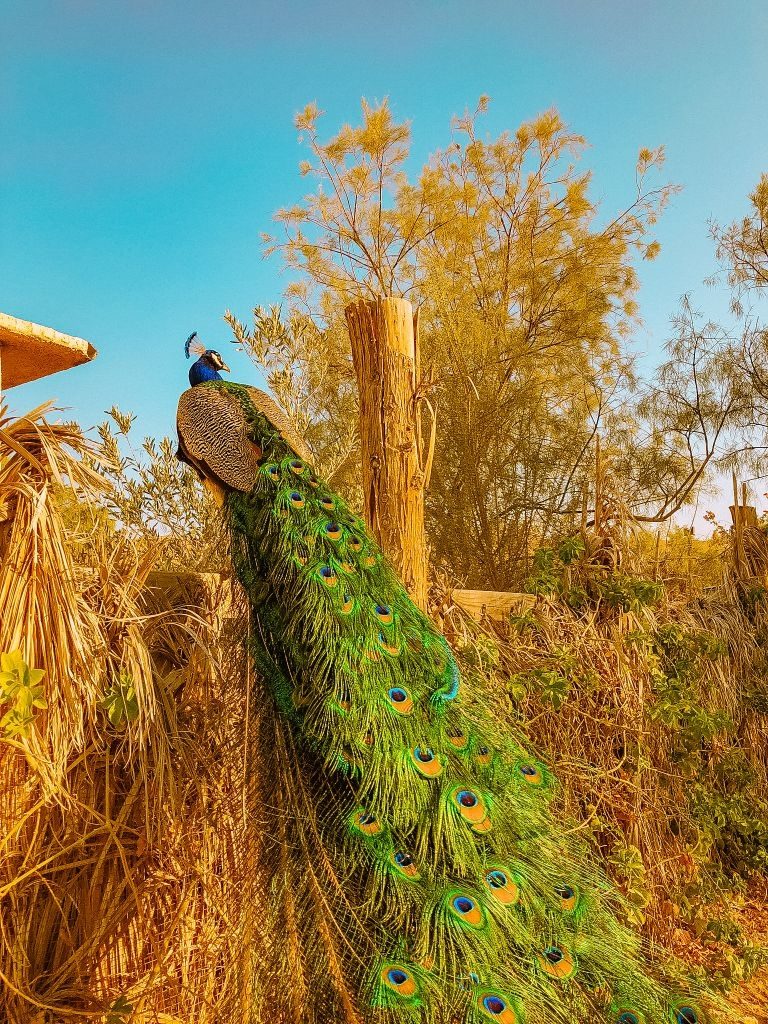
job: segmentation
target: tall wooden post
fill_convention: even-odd
[[[384,552],[398,571],[413,600],[422,608],[427,608],[427,564],[424,522],[425,477],[419,446],[417,391],[419,372],[418,331],[411,303],[404,299],[388,297],[352,303],[345,311],[360,399],[360,427],[365,514],[369,526]]]

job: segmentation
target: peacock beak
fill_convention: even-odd
[[[225,364],[223,360],[221,362],[221,366],[218,368],[220,369],[227,372],[231,372],[230,369],[226,363]]]

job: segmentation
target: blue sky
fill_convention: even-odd
[[[684,186],[657,229],[663,250],[655,263],[643,265],[640,301],[644,322],[635,344],[652,361],[662,346],[681,294],[690,290],[703,308],[724,312],[725,302],[700,283],[715,267],[707,219],[726,221],[747,212],[747,195],[768,165],[768,129],[766,122],[768,6],[763,0],[645,0],[547,0],[526,4],[489,0],[429,2],[201,2],[197,0],[0,0],[0,310],[88,338],[100,349],[95,363],[7,393],[17,412],[53,396],[88,427],[113,404],[138,414],[141,431],[157,435],[172,432],[177,394],[187,383],[182,341],[195,328],[209,345],[224,350],[236,379],[257,380],[245,356],[234,352],[220,316],[228,306],[245,319],[253,305],[278,301],[286,282],[276,260],[264,261],[258,234],[271,229],[274,210],[299,199],[307,188],[296,167],[303,154],[291,118],[311,99],[325,109],[328,134],[358,115],[360,98],[389,98],[397,117],[412,120],[416,164],[450,139],[450,119],[486,93],[493,98],[486,129],[496,134],[553,105],[591,143],[585,161],[594,169],[594,193],[609,214],[631,198],[638,147],[666,145],[668,179]]]

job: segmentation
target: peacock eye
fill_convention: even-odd
[[[556,946],[550,946],[544,951],[544,955],[551,964],[558,964],[563,959],[564,955],[563,950]]]
[[[319,502],[321,506],[324,510],[330,511],[334,509],[334,500],[327,496],[319,497]]]
[[[397,969],[391,969],[388,973],[388,978],[391,983],[398,986],[403,984],[408,979],[408,975],[403,970]]]
[[[506,1003],[499,996],[486,996],[483,1000],[483,1005],[488,1012],[493,1015],[498,1015],[502,1013],[506,1010]]]
[[[682,1006],[675,1011],[676,1015],[676,1024],[699,1024],[699,1016],[697,1012],[693,1007],[687,1006]]]
[[[555,887],[555,892],[562,900],[571,900],[575,895],[575,891],[569,885],[559,885]]]
[[[353,551],[358,552],[362,549],[362,542],[357,536],[353,536],[349,538],[349,546]]]
[[[533,786],[541,785],[543,781],[541,772],[535,765],[528,763],[522,763],[519,767],[519,771],[527,783]]]
[[[408,691],[403,686],[393,686],[387,692],[387,697],[392,708],[400,715],[407,715],[411,714],[414,708],[413,701]]]
[[[393,614],[392,610],[388,605],[378,604],[375,607],[375,615],[383,624],[388,625],[392,623],[393,619]]]
[[[457,912],[463,915],[470,913],[475,907],[474,902],[469,898],[465,896],[456,896],[453,901],[453,905]]]
[[[319,481],[314,473],[309,476],[308,481],[311,487],[316,488],[319,486]]]
[[[290,493],[289,499],[293,507],[298,508],[303,508],[305,503],[303,495],[296,491]]]
[[[332,540],[338,540],[341,536],[341,528],[336,522],[327,522],[324,528],[326,535]]]
[[[361,825],[366,825],[375,824],[376,820],[375,816],[370,813],[366,813],[360,815],[359,821]]]
[[[305,467],[304,463],[300,460],[290,460],[289,466],[292,472],[297,475],[300,475],[304,473]]]
[[[397,852],[395,855],[395,860],[398,865],[402,867],[407,867],[413,865],[413,859],[409,854],[401,852]]]
[[[415,747],[414,753],[417,759],[422,762],[428,763],[434,760],[434,754],[432,750],[428,748],[423,750],[419,747]]]
[[[458,802],[463,806],[469,808],[475,807],[477,805],[478,801],[477,795],[473,792],[469,790],[463,790],[458,793],[457,798]]]
[[[486,746],[482,746],[478,747],[478,753],[482,756],[486,755],[490,752],[488,747]]]
[[[623,1011],[617,1019],[617,1024],[640,1024],[640,1019],[637,1014],[631,1011]]]
[[[489,886],[495,889],[500,889],[505,887],[508,881],[507,876],[501,870],[493,870],[486,875],[486,880]]]
[[[326,586],[332,587],[336,585],[337,581],[336,575],[330,566],[324,565],[319,570],[319,576]]]

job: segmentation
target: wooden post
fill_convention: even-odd
[[[424,522],[425,477],[419,449],[417,396],[419,356],[417,331],[411,303],[404,299],[388,297],[352,303],[345,311],[360,399],[360,427],[365,515],[369,526],[384,552],[400,574],[411,597],[423,610],[427,607],[427,564]]]

